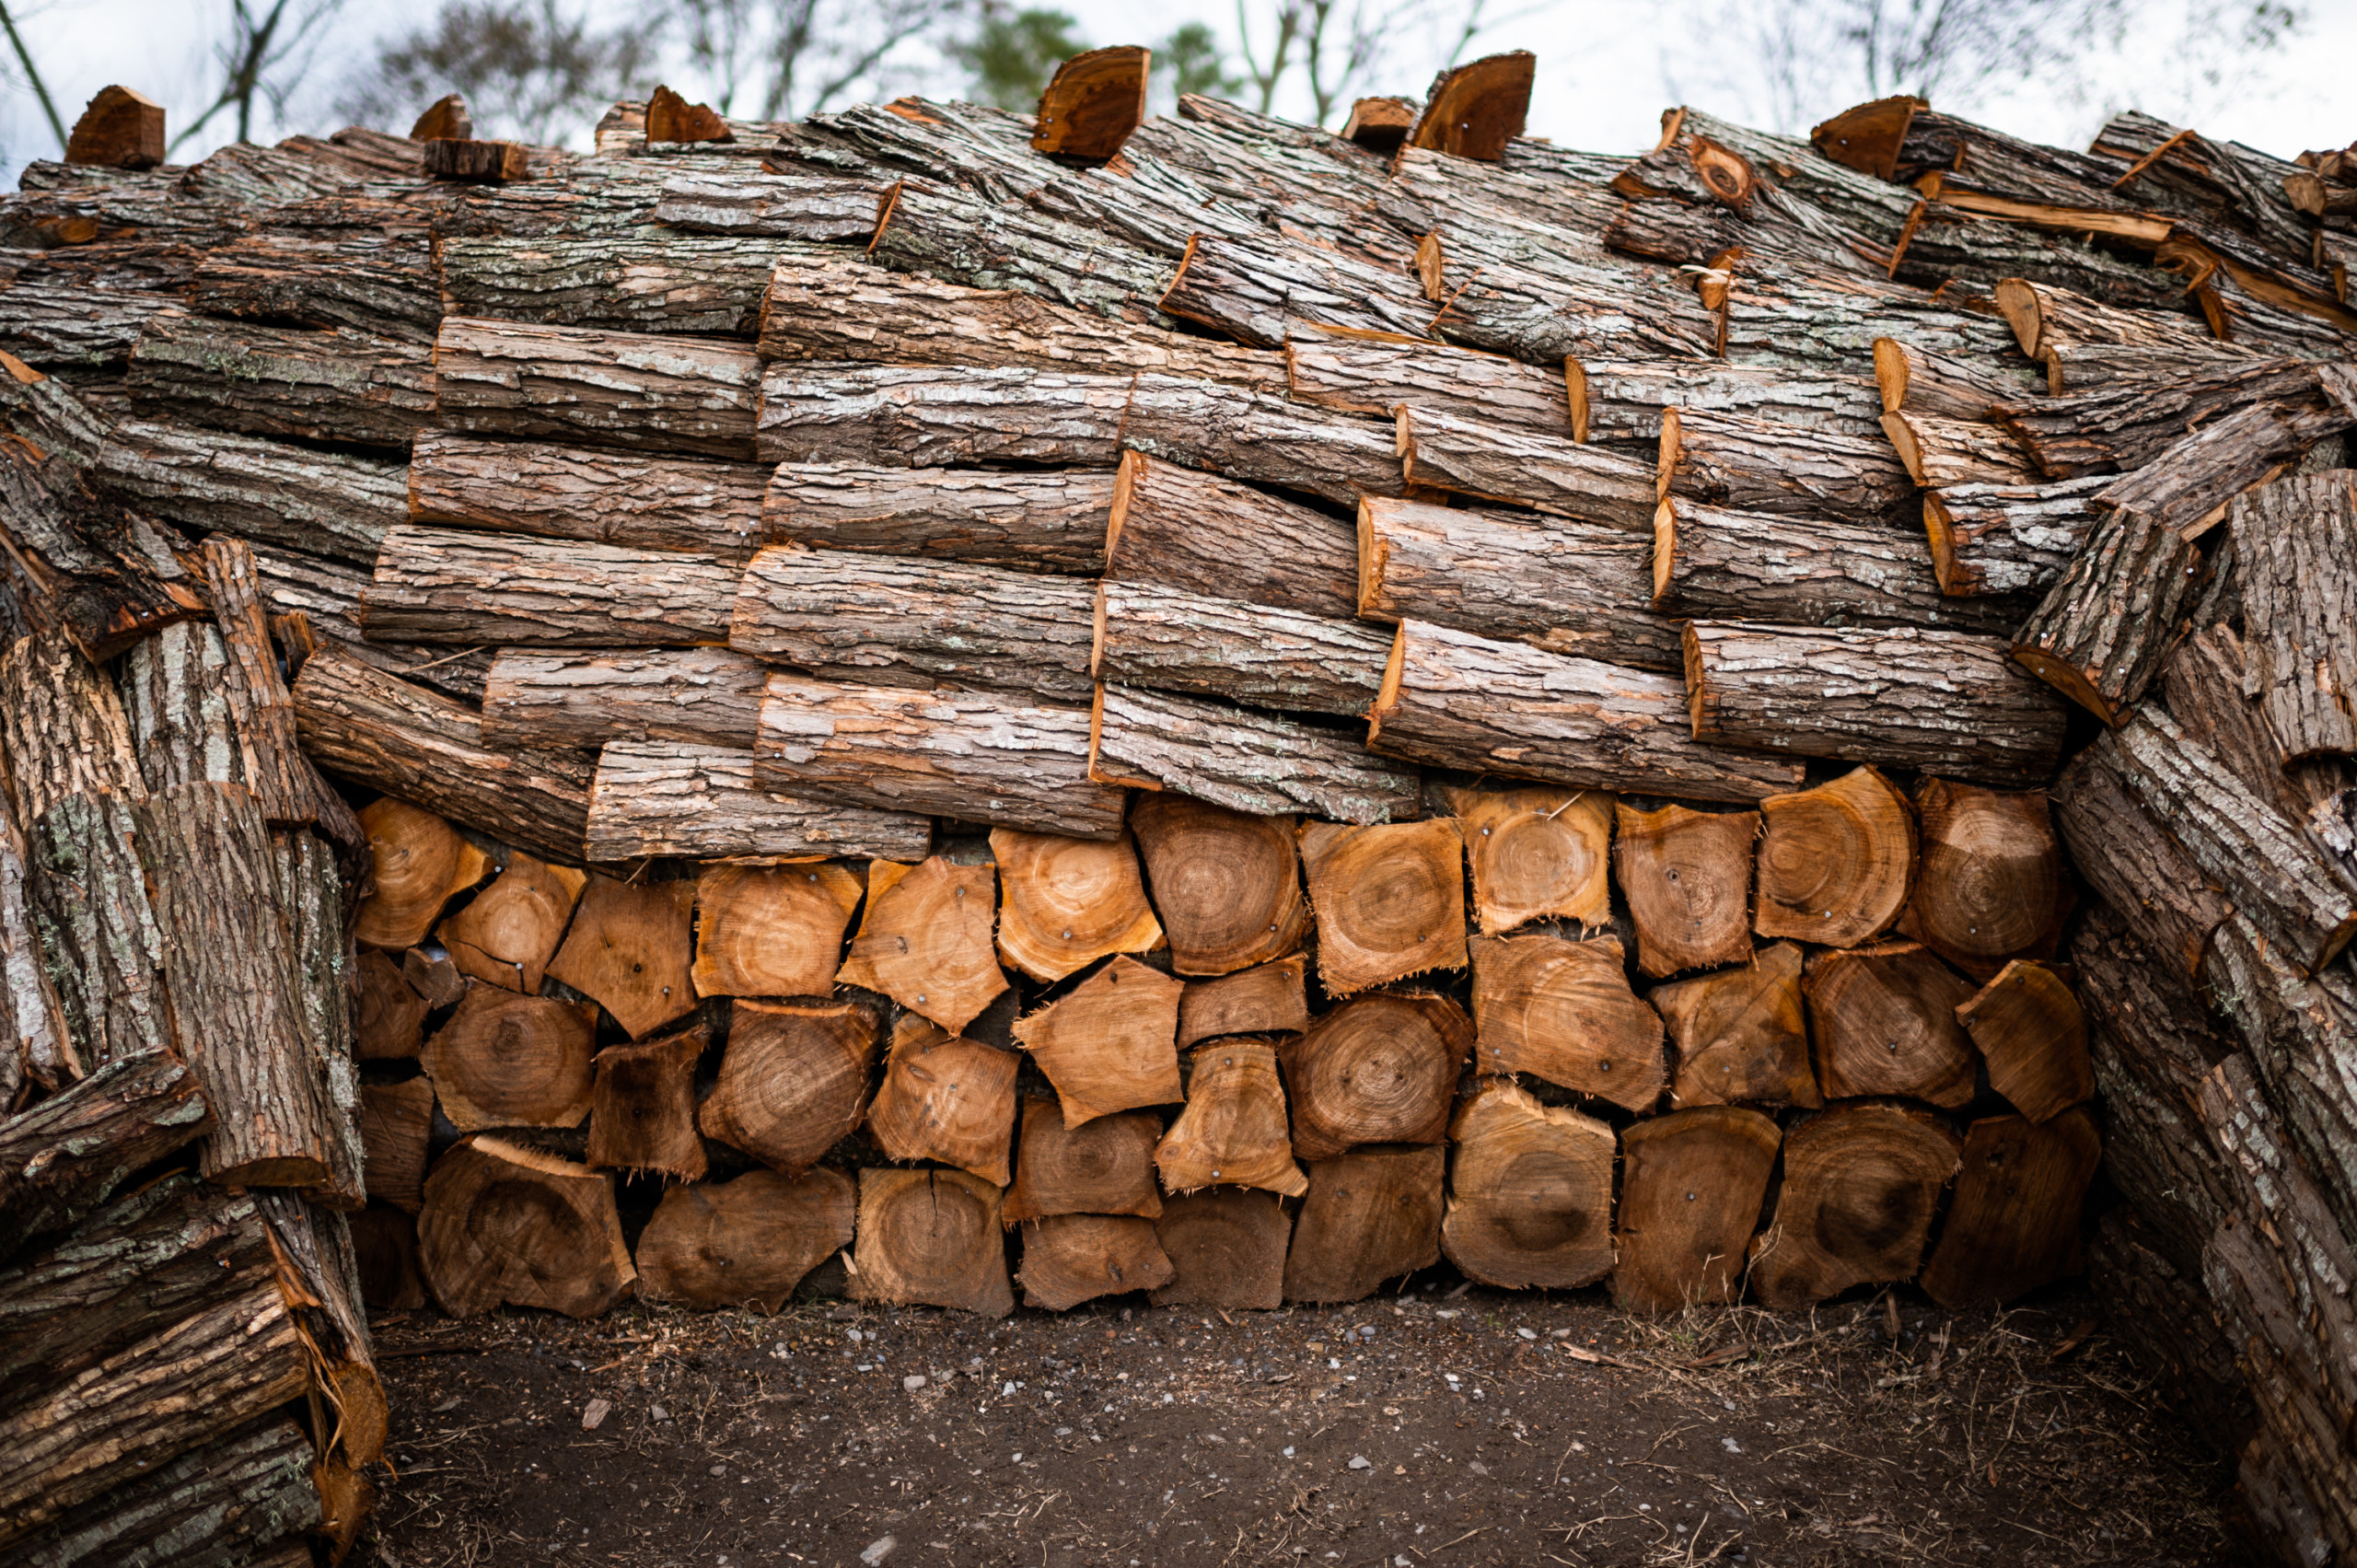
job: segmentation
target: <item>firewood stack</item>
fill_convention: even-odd
[[[1442,1260],[1491,1285],[1611,1288],[1635,1311],[1743,1299],[1785,1308],[1905,1281],[1948,1307],[2010,1300],[2088,1263],[2243,1467],[2252,1509],[2282,1551],[2353,1551],[2357,1201],[2351,672],[2350,154],[2289,163],[2126,113],[2085,154],[2025,144],[1901,99],[1859,107],[1798,142],[1675,110],[1645,157],[1573,154],[1520,136],[1532,61],[1501,55],[1443,75],[1424,106],[1370,99],[1340,137],[1198,98],[1144,121],[1142,51],[1068,62],[1035,118],[911,99],[784,125],[730,122],[667,91],[611,111],[588,157],[477,140],[450,99],[402,140],[354,130],[170,168],[35,165],[0,214],[15,278],[0,294],[13,600],[5,718],[24,848],[5,888],[45,962],[9,972],[30,1124],[129,1051],[189,1063],[216,1118],[180,1193],[286,1190],[352,1245],[372,1306],[599,1313],[627,1296],[774,1309],[824,1266],[856,1297],[1000,1313],[1126,1293],[1226,1308],[1349,1301]],[[157,871],[240,843],[278,871],[268,907]],[[244,1006],[234,1064],[176,1032],[182,994]],[[307,876],[365,838],[365,892],[339,927]],[[2123,1197],[2083,1249],[2082,1208],[2100,1156]],[[358,818],[283,747],[288,722]],[[171,945],[217,917],[221,952]]]

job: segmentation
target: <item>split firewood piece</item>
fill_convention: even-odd
[[[1750,900],[1754,848],[1761,832],[1759,812],[1706,813],[1674,805],[1647,812],[1619,805],[1613,868],[1629,907],[1637,935],[1639,970],[1653,977],[1745,961],[1750,957]]]
[[[850,1290],[854,1299],[888,1305],[925,1305],[957,1308],[993,1318],[1005,1317],[1014,1307],[1000,1217],[1002,1191],[977,1177],[958,1170],[869,1168],[859,1171],[859,1197]]]
[[[761,776],[764,761],[752,750],[703,745],[613,740],[598,750],[579,854],[588,862],[611,865],[650,857],[781,861],[833,855],[919,860],[931,847],[932,823],[925,816],[773,793]]]
[[[1525,50],[1488,56],[1438,74],[1406,143],[1409,146],[1494,163],[1503,157],[1509,143],[1522,135],[1535,74],[1535,55]]]
[[[1303,1034],[1286,1037],[1279,1046],[1293,1118],[1293,1146],[1297,1158],[1314,1162],[1369,1144],[1438,1144],[1446,1136],[1451,1098],[1474,1041],[1474,1026],[1455,1002],[1442,996],[1412,993],[1380,993],[1348,1002],[1319,1018]]]
[[[937,854],[914,866],[882,860],[870,863],[865,907],[858,932],[835,978],[838,982],[878,991],[951,1032],[963,1028],[1008,986],[996,960],[993,938],[995,876],[993,866],[956,865]]]
[[[1825,517],[1863,523],[1893,521],[1904,517],[1917,492],[1915,483],[1887,438],[1869,439],[1719,412],[1673,408],[1664,412],[1658,453],[1656,498],[1677,497],[1738,511]]]
[[[1857,1285],[1909,1280],[1916,1274],[1942,1191],[1958,1170],[1961,1140],[1929,1112],[1893,1104],[1837,1106],[1798,1122],[1785,1135],[1782,1180],[1773,1219],[1750,1245],[1751,1285],[1760,1303],[1774,1310],[1798,1310]]]
[[[1227,1035],[1296,1033],[1308,1028],[1305,981],[1306,958],[1298,954],[1219,978],[1189,981],[1180,999],[1177,1043],[1182,1048]]]
[[[166,1052],[152,1051],[109,1062],[23,1113],[0,1119],[0,1259],[8,1258],[32,1237],[76,1224],[135,1173],[211,1131],[213,1119],[193,1074],[184,1063]]]
[[[1973,988],[1926,947],[1913,943],[1891,943],[1870,947],[1820,954],[1809,964],[1803,982],[1823,1094],[1829,1100],[1877,1095],[1905,1095],[1952,1109],[1965,1106],[1974,1095],[1978,1060],[1972,1042],[1956,1019],[1956,1009],[1971,998]]]
[[[830,685],[772,674],[763,700],[757,745],[757,783],[788,796],[1107,840],[1120,831],[1126,794],[1088,778],[1089,715],[1085,711],[1027,705],[1008,696],[941,689],[922,691],[878,687]]]
[[[684,880],[637,885],[594,874],[581,897],[565,940],[547,968],[547,975],[597,1001],[634,1040],[693,1011],[697,995],[691,975],[694,884]]]
[[[363,1085],[359,1129],[366,1154],[364,1179],[367,1197],[414,1214],[422,1205],[435,1097],[432,1081],[422,1077],[391,1084]]]
[[[1094,162],[1110,160],[1145,117],[1150,51],[1141,46],[1114,46],[1087,51],[1059,63],[1039,102],[1030,145],[1035,152]]]
[[[2048,965],[2015,959],[1957,1010],[1957,1016],[1988,1065],[1991,1086],[2033,1123],[2045,1123],[2062,1111],[2094,1098],[2096,1086],[2089,1056],[2087,1024],[2073,988]]]
[[[1128,833],[1109,842],[996,829],[989,835],[1003,892],[996,947],[1002,961],[1041,981],[1060,981],[1109,954],[1150,952],[1165,945],[1162,928],[1146,899],[1134,843]]]
[[[417,1222],[419,1266],[438,1307],[455,1318],[476,1317],[502,1305],[553,1309],[577,1318],[600,1316],[632,1294],[636,1278],[615,1204],[613,1178],[542,1151],[498,1138],[479,1135],[460,1142],[437,1160],[425,1184],[425,1202]]]
[[[1097,686],[1091,712],[1089,777],[1096,783],[1178,793],[1250,814],[1274,815],[1298,811],[1361,825],[1411,819],[1421,813],[1421,776],[1415,767],[1376,757],[1365,749],[1359,728],[1316,723],[1224,702],[1106,682]]]
[[[2016,634],[2011,653],[2023,666],[2108,725],[2118,726],[2145,691],[2175,642],[2182,617],[2206,575],[2201,555],[2174,527],[2143,509],[2119,509],[2100,520],[2079,552]]]
[[[1415,99],[1389,96],[1355,99],[1341,135],[1378,157],[1388,157],[1399,151],[1420,116],[1421,107]]]
[[[1149,1296],[1153,1305],[1273,1310],[1283,1306],[1283,1283],[1292,1222],[1282,1199],[1272,1193],[1225,1186],[1167,1198],[1155,1225],[1156,1237],[1173,1265],[1174,1279]]]
[[[1295,846],[1295,818],[1252,816],[1183,796],[1161,794],[1140,798],[1132,815],[1132,827],[1144,859],[1147,881],[1169,941],[1176,972],[1182,975],[1223,975],[1291,953],[1298,947],[1307,920]]]
[[[411,948],[402,956],[401,970],[403,978],[425,1003],[429,1012],[453,1006],[466,994],[470,983],[446,956],[435,957],[420,948]]]
[[[435,138],[424,143],[423,171],[427,178],[474,183],[500,183],[529,177],[528,148],[522,143],[449,138]]]
[[[44,944],[36,925],[35,907],[41,902],[32,855],[8,790],[0,788],[0,1108],[15,1109],[28,1080],[54,1091],[84,1070],[54,984],[40,958]]]
[[[1016,1277],[1024,1285],[1026,1307],[1062,1311],[1096,1297],[1169,1285],[1175,1276],[1174,1266],[1159,1243],[1152,1222],[1145,1218],[1066,1213],[1031,1223],[1022,1231],[1022,1261]]]
[[[422,142],[441,139],[467,140],[472,137],[472,123],[468,106],[462,95],[452,93],[438,99],[419,116],[409,134],[410,140]]]
[[[1286,1259],[1283,1295],[1288,1303],[1329,1304],[1355,1301],[1371,1295],[1385,1282],[1439,1262],[1446,1150],[1434,1148],[1369,1148],[1310,1164],[1307,1188]]]
[[[715,1087],[696,1113],[701,1132],[791,1176],[813,1166],[832,1145],[856,1130],[868,1107],[869,1075],[879,1045],[877,1013],[864,1004],[797,1006],[738,1000],[732,1006],[731,1026]]]
[[[1288,1136],[1286,1105],[1274,1050],[1269,1040],[1248,1036],[1225,1039],[1193,1048],[1184,1109],[1158,1144],[1154,1157],[1165,1190],[1181,1193],[1217,1184],[1260,1188],[1287,1196],[1300,1196],[1306,1180],[1295,1164]]]
[[[557,949],[587,878],[586,874],[570,867],[551,865],[519,851],[514,853],[505,872],[459,912],[443,923],[435,934],[462,974],[528,994],[537,994],[548,962]]]
[[[2020,652],[2001,639],[1911,628],[1857,630],[1803,628],[1751,622],[1695,621],[1686,627],[1686,682],[1693,739],[1716,745],[1929,771],[1995,784],[2041,784],[2060,761],[2068,716],[2065,705],[2008,657]]]
[[[704,104],[691,104],[668,86],[658,84],[648,100],[644,113],[644,138],[648,144],[687,144],[732,142],[735,138],[723,118]]]
[[[2313,409],[2288,414],[2278,405],[2254,404],[2223,416],[2180,439],[2156,460],[2117,479],[2095,497],[2099,511],[2143,514],[2158,528],[2193,540],[2224,518],[2226,508],[2236,494],[2276,477],[2327,436],[2340,434],[2351,424],[2345,393]],[[2348,375],[2344,366],[2328,364],[2314,366],[2320,375]]]
[[[700,1024],[652,1041],[608,1047],[596,1055],[586,1158],[592,1167],[652,1172],[681,1181],[701,1181],[707,1169],[706,1155],[696,1127],[695,1069],[709,1042],[709,1031]]]
[[[313,1562],[311,1540],[301,1530],[333,1536],[322,1527],[323,1482],[315,1483],[311,1469],[319,1453],[308,1430],[287,1412],[268,1412],[235,1429],[221,1426],[195,1437],[199,1445],[61,1515],[16,1550],[25,1568],[77,1568],[86,1563],[167,1562],[180,1551],[196,1527],[204,1530],[199,1561],[234,1562],[250,1568],[308,1568]],[[345,1462],[341,1455],[330,1462],[342,1469]]]
[[[1765,830],[1758,852],[1755,932],[1766,937],[1794,937],[1829,947],[1852,947],[1883,932],[1899,919],[1914,889],[1918,833],[1913,813],[1898,790],[1873,767],[1862,767],[1825,785],[1761,801]]]
[[[416,1311],[427,1307],[428,1300],[419,1270],[414,1220],[411,1214],[396,1209],[373,1207],[347,1216],[354,1252],[361,1300],[369,1310],[378,1312]]]
[[[1667,1315],[1692,1306],[1731,1303],[1742,1295],[1745,1252],[1757,1224],[1782,1136],[1774,1121],[1759,1112],[1730,1106],[1703,1106],[1638,1121],[1621,1133],[1622,1183],[1615,1236],[1618,1260],[1611,1278],[1615,1300],[1625,1310]]]
[[[1609,923],[1610,914],[1609,865],[1615,800],[1603,792],[1533,787],[1492,791],[1448,785],[1444,794],[1459,820],[1471,866],[1474,906],[1483,935],[1496,935],[1538,919],[1563,919],[1592,929]]]
[[[307,1341],[319,1394],[338,1413],[325,1463],[350,1470],[384,1461],[389,1413],[357,1287],[357,1268],[345,1215],[297,1192],[278,1189],[255,1192],[258,1210],[271,1230],[280,1289]],[[332,1500],[332,1488],[323,1481],[321,1491]]]
[[[1432,765],[1536,779],[1579,787],[1746,803],[1801,785],[1805,771],[1799,763],[1696,743],[1692,734],[1686,684],[1675,677],[1562,656],[1411,620],[1402,620],[1370,718],[1368,749]]]
[[[1485,1074],[1531,1074],[1553,1084],[1606,1099],[1643,1114],[1655,1107],[1666,1077],[1662,1020],[1629,986],[1622,944],[1612,935],[1574,942],[1550,935],[1476,938],[1472,944],[1474,980],[1470,1000],[1478,1032],[1476,1070]]]
[[[1202,472],[1132,450],[1122,453],[1104,535],[1104,577],[1141,582],[1335,619],[1354,614],[1357,546],[1351,526],[1298,502],[1285,500],[1215,474]]]
[[[2283,761],[2282,747],[2260,703],[2245,692],[2244,679],[2250,654],[2245,642],[2223,623],[2198,629],[2180,643],[2163,669],[2164,699],[2170,714],[2190,738],[2201,744],[2258,798],[2272,802],[2289,818],[2299,821],[2357,783],[2357,762],[2338,755],[2294,762]],[[2246,623],[2251,615],[2246,599]]]
[[[1438,819],[1419,822],[1357,828],[1324,823],[1306,823],[1299,830],[1300,850],[1318,926],[1319,979],[1329,995],[1341,997],[1434,969],[1462,969],[1467,962],[1464,910],[1464,845],[1455,819]]]
[[[2009,485],[1968,485],[1926,494],[1923,499],[1924,522],[1940,592],[1952,597],[2044,596],[2060,580],[2100,519],[2091,501],[2109,481],[2099,476],[2054,483]]]
[[[2082,1221],[2085,1194],[2099,1163],[2102,1142],[2088,1110],[2078,1108],[2038,1125],[2018,1117],[1985,1118],[1973,1122],[1964,1141],[1962,1169],[1939,1241],[1921,1276],[1921,1286],[1936,1304],[1952,1310],[2010,1301],[2039,1286],[2080,1272]]]
[[[165,134],[166,112],[162,105],[130,88],[110,85],[96,93],[74,125],[65,151],[64,163],[129,169],[149,169],[162,164],[167,153]]]
[[[580,650],[502,649],[483,679],[482,732],[489,744],[585,749],[616,740],[736,748],[749,747],[758,732],[760,708],[769,672],[757,659],[725,648],[701,647],[685,649]]]
[[[2233,912],[2221,890],[2127,787],[2111,747],[2100,742],[2083,750],[2061,773],[2052,790],[2054,825],[2072,852],[2073,865],[2103,905],[2120,915],[2153,958],[2154,970],[2189,982],[2198,977],[2211,934]],[[1977,979],[1991,977],[2002,963],[1958,964]],[[1914,935],[1912,910],[1901,932]]]
[[[844,866],[830,863],[802,862],[772,866],[707,865],[696,882],[697,947],[691,976],[698,996],[824,996],[831,992],[842,959],[848,923],[865,894],[859,877]]]
[[[2357,620],[2357,494],[2346,470],[2288,479],[2237,497],[2229,510],[2245,625],[2245,685],[2255,687],[2285,764],[2328,755],[2357,753],[2357,653],[2352,653],[2351,629]]]
[[[591,1107],[595,1007],[552,998],[522,995],[477,982],[420,1052],[420,1060],[439,1098],[444,1113],[461,1132],[505,1127],[578,1127]]]
[[[406,950],[423,941],[450,897],[479,881],[489,867],[489,859],[440,817],[389,796],[374,802],[358,814],[368,834],[373,864],[373,891],[358,906],[354,935],[359,942],[391,951]]]
[[[998,1189],[1007,1186],[1016,1108],[1014,1084],[1020,1065],[1017,1053],[948,1034],[921,1017],[906,1016],[896,1026],[881,1084],[867,1112],[866,1124],[888,1157],[900,1160],[935,1160],[967,1170]]]
[[[791,1178],[773,1171],[752,1171],[727,1181],[668,1188],[638,1242],[639,1296],[705,1308],[755,1307],[774,1316],[815,1267],[853,1242],[857,1194],[853,1180],[839,1171],[821,1167]]]
[[[1485,1078],[1457,1112],[1449,1130],[1454,1151],[1441,1247],[1450,1260],[1471,1280],[1504,1288],[1574,1288],[1595,1283],[1615,1266],[1611,1223],[1616,1137],[1610,1125],[1570,1109],[1546,1107],[1509,1079]]]
[[[1155,1182],[1153,1153],[1163,1133],[1159,1118],[1145,1114],[1108,1115],[1074,1128],[1065,1121],[1055,1096],[1033,1095],[1024,1098],[1014,1182],[1006,1195],[1001,1216],[1006,1225],[1060,1214],[1088,1213],[1156,1217],[1164,1208]]]
[[[2041,478],[2072,478],[2072,472],[2041,474],[2007,426],[1905,410],[1886,413],[1881,424],[1910,475],[1920,487],[1933,488],[1976,484],[2023,484]]]
[[[2050,958],[2073,899],[2044,791],[2000,792],[1932,777],[1920,784],[1914,803],[1921,831],[1921,856],[1914,889],[1898,929],[1980,981],[1988,981],[2011,959]]]
[[[1750,964],[1657,987],[1645,998],[1664,1019],[1674,1051],[1673,1106],[1747,1102],[1816,1108],[1823,1101],[1811,1061],[1802,991],[1803,954],[1794,943],[1781,942],[1759,948]]]
[[[416,1058],[423,1040],[423,1025],[430,1010],[429,1003],[412,987],[395,960],[377,948],[361,948],[356,956],[357,993],[354,1007],[354,1055],[361,1060],[398,1060]]]
[[[1641,459],[1609,447],[1578,443],[1567,433],[1550,436],[1511,424],[1493,424],[1402,404],[1396,414],[1397,447],[1407,485],[1426,492],[1439,491],[1561,514],[1589,525],[1642,534],[1649,530],[1657,499],[1655,475]]]
[[[1352,620],[1316,615],[1149,583],[1114,580],[1100,585],[1096,602],[1097,627],[1091,670],[1102,681],[1179,691],[1292,711],[1357,716],[1377,693],[1389,645],[1382,631]]]
[[[1185,983],[1121,955],[1046,1007],[1016,1022],[1013,1032],[1058,1091],[1067,1126],[1076,1128],[1093,1118],[1140,1107],[1178,1103],[1184,1097],[1175,1046],[1179,1001]]]

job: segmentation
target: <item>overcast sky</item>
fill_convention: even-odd
[[[2181,87],[2182,72],[2158,57],[2102,59],[2072,82],[2039,83],[1980,108],[1977,117],[2032,138],[2081,146],[2112,110],[2134,106],[2286,156],[2305,148],[2343,145],[2357,134],[2357,91],[2350,81],[2357,56],[2357,3],[2314,6],[2294,41],[2224,92]],[[1482,37],[1480,51],[1525,46],[1540,58],[1528,130],[1568,145],[1620,152],[1651,146],[1661,109],[1686,97],[1735,119],[1747,109],[1704,68],[1726,52],[1711,49],[1701,0],[1560,0],[1517,7],[1508,0],[1490,11],[1514,18]],[[175,126],[192,118],[215,83],[210,52],[227,0],[44,0],[11,6],[69,125],[91,93],[117,81],[166,101]],[[432,13],[430,6],[351,0],[313,75],[317,86],[290,109],[286,122],[258,127],[257,140],[335,129],[327,87],[386,34],[415,26]],[[27,158],[57,155],[31,94],[12,84],[0,102],[0,176],[10,187]],[[1062,0],[1091,42],[1140,41],[1137,6],[1105,0]],[[1151,12],[1155,35],[1191,17],[1231,35],[1237,11],[1232,0],[1163,0]],[[1429,82],[1434,61],[1407,37],[1375,90],[1419,95]],[[2158,23],[2205,0],[2146,0]],[[2165,26],[2134,29],[2140,41],[2163,35]]]

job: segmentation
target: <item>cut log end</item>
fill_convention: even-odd
[[[1144,118],[1151,52],[1140,46],[1114,46],[1087,52],[1061,62],[1039,102],[1031,145],[1034,151],[1095,162],[1112,158]]]
[[[64,157],[67,164],[114,168],[133,170],[153,168],[163,163],[166,156],[166,111],[164,106],[126,87],[110,86],[98,91],[73,127]]]
[[[1423,109],[1407,140],[1408,145],[1493,163],[1503,157],[1507,144],[1523,134],[1535,73],[1535,55],[1524,50],[1489,56],[1444,72],[1435,80]]]

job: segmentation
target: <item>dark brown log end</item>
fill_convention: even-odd
[[[961,1170],[868,1169],[859,1172],[859,1200],[851,1291],[855,1299],[890,1305],[934,1305],[1000,1318],[1013,1310],[1014,1302],[1000,1218],[1002,1190]]]
[[[471,183],[500,183],[519,180],[528,178],[528,149],[522,144],[500,141],[481,141],[451,137],[432,139],[424,143],[424,171],[428,178]]]
[[[162,164],[166,155],[166,110],[162,105],[130,88],[110,85],[100,89],[88,103],[70,134],[64,161],[69,164],[134,169],[153,168]]]
[[[1343,138],[1375,154],[1388,157],[1399,149],[1414,127],[1420,113],[1420,106],[1412,99],[1392,97],[1374,97],[1356,99],[1341,134]]]
[[[1614,1265],[1610,1219],[1616,1137],[1608,1124],[1568,1108],[1547,1107],[1508,1079],[1485,1078],[1455,1116],[1449,1132],[1454,1150],[1442,1240],[1443,1253],[1469,1277],[1503,1288],[1575,1288],[1601,1279]]]
[[[1090,51],[1065,60],[1058,66],[1039,104],[1031,145],[1035,151],[1097,163],[1112,158],[1144,119],[1151,53],[1142,46],[1114,46]]]
[[[1025,1288],[1025,1306],[1061,1311],[1098,1297],[1167,1286],[1175,1279],[1175,1268],[1160,1245],[1151,1220],[1133,1216],[1067,1214],[1035,1222],[1024,1228],[1022,1261],[1016,1277]]]
[[[1240,1187],[1222,1187],[1170,1197],[1155,1225],[1156,1237],[1173,1266],[1174,1279],[1150,1295],[1153,1305],[1273,1310],[1283,1306],[1285,1262],[1293,1222],[1278,1195]]]
[[[1611,1278],[1616,1301],[1626,1310],[1660,1314],[1734,1300],[1742,1293],[1742,1259],[1756,1225],[1782,1137],[1774,1121],[1757,1111],[1724,1105],[1677,1111],[1631,1125],[1622,1135],[1623,1180],[1616,1230],[1618,1260]]]
[[[462,95],[453,92],[437,100],[420,115],[409,134],[410,140],[421,142],[442,140],[471,141],[473,131],[470,111]]]
[[[668,86],[657,86],[648,101],[644,122],[645,140],[651,144],[688,144],[733,142],[735,136],[720,115],[702,103],[691,104]]]
[[[1527,51],[1516,51],[1483,58],[1439,74],[1408,140],[1408,145],[1483,161],[1498,161],[1508,143],[1523,134],[1535,75],[1535,56]]]
[[[1333,1304],[1364,1299],[1386,1282],[1439,1261],[1446,1151],[1435,1148],[1372,1148],[1314,1163],[1286,1261],[1283,1296],[1290,1303]]]
[[[1896,180],[1899,156],[1909,128],[1918,111],[1928,107],[1927,101],[1910,95],[1898,95],[1855,106],[1814,127],[1809,139],[1817,151],[1835,162],[1886,180]]]
[[[771,1171],[753,1171],[731,1180],[669,1189],[640,1238],[636,1258],[642,1296],[704,1308],[755,1307],[771,1315],[779,1311],[812,1269],[853,1242],[857,1195],[851,1177],[823,1167],[790,1177]]]

